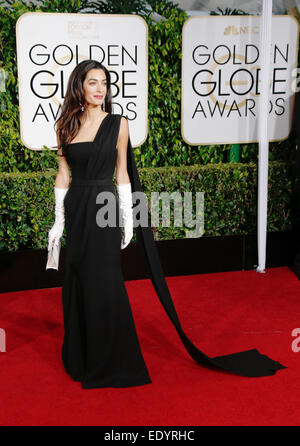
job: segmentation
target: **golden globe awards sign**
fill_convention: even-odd
[[[256,16],[245,16],[197,17],[193,16],[186,21],[183,28],[182,57],[182,108],[181,125],[182,137],[186,143],[193,145],[258,142],[258,117],[261,75],[260,54],[259,43],[261,18]],[[278,141],[288,137],[291,127],[293,112],[298,45],[298,24],[292,16],[273,16],[272,23],[271,67],[269,113],[270,121],[270,141]]]
[[[31,149],[41,149],[44,145],[54,148],[57,144],[54,123],[58,116],[65,94],[69,75],[78,63],[87,59],[94,59],[104,64],[111,73],[113,113],[121,113],[128,117],[130,127],[134,124],[134,132],[130,128],[132,146],[142,145],[148,135],[148,29],[145,20],[136,15],[93,14],[44,13],[34,12],[24,14],[18,19],[16,29],[21,139],[25,146]]]

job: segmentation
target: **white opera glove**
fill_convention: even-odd
[[[58,270],[59,257],[60,251],[60,239],[63,233],[64,229],[65,222],[64,207],[64,199],[67,192],[69,188],[58,188],[54,187],[55,199],[55,220],[54,224],[50,230],[48,236],[48,259],[46,269],[52,268]]]
[[[118,195],[119,197],[119,209],[121,224],[124,228],[124,235],[121,241],[121,249],[124,249],[130,242],[133,236],[133,214],[132,205],[133,207],[132,198],[132,193],[131,184],[130,182],[126,184],[117,184]]]

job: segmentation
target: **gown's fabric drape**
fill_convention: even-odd
[[[145,200],[144,204],[147,208],[146,213],[148,216],[148,223],[145,227],[140,225],[136,227],[136,231],[137,241],[143,253],[150,275],[151,280],[158,297],[171,322],[174,326],[183,344],[190,355],[196,362],[204,366],[209,367],[216,368],[235,373],[239,375],[250,377],[257,377],[274,375],[276,371],[287,367],[279,363],[262,354],[255,348],[249,350],[216,357],[209,357],[197,348],[186,335],[182,328],[175,308],[166,282],[158,253],[155,243],[151,226],[151,219],[149,211]],[[132,188],[132,192],[143,192],[135,160],[130,138],[129,135],[127,154],[127,168]]]
[[[97,199],[99,192],[111,192],[115,197],[117,223],[119,216],[118,198],[113,182],[113,175],[116,164],[118,151],[116,147],[120,128],[121,115],[107,115],[101,123],[94,141],[71,144],[67,151],[67,159],[72,171],[72,182],[64,201],[65,208],[66,238],[65,278],[62,291],[64,324],[65,330],[62,348],[62,358],[66,371],[77,381],[82,381],[82,388],[108,387],[126,387],[151,383],[151,379],[140,347],[122,273],[121,262],[121,228],[117,226],[97,227],[95,216],[102,204],[98,204]],[[255,377],[272,375],[278,370],[286,367],[253,349],[224,356],[210,357],[198,349],[185,334],[182,328],[167,285],[153,235],[150,215],[146,201],[141,201],[140,206],[146,206],[144,210],[148,220],[146,226],[136,226],[137,242],[141,249],[148,267],[152,283],[160,301],[189,355],[199,364],[206,367],[232,372],[244,376]],[[127,168],[133,192],[143,192],[129,135],[127,153]]]

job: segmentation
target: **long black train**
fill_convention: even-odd
[[[135,228],[136,232],[137,241],[142,251],[149,270],[151,280],[158,297],[169,318],[174,326],[183,344],[190,355],[196,362],[208,368],[216,369],[220,369],[240,375],[250,377],[258,377],[274,375],[277,370],[288,368],[260,353],[256,348],[223,356],[209,357],[197,348],[186,335],[182,328],[167,285],[164,275],[154,238],[151,226],[151,219],[147,204],[147,202],[142,200],[139,206],[144,204],[147,209],[146,213],[148,221],[146,226],[139,225]],[[143,192],[135,160],[130,138],[129,135],[127,154],[127,168],[132,188],[132,192]]]

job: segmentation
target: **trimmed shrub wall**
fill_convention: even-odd
[[[200,165],[177,167],[140,168],[139,172],[143,188],[150,206],[151,198],[151,191],[170,192],[179,191],[183,199],[183,191],[192,191],[193,203],[193,215],[195,219],[195,199],[197,191],[204,193],[204,236],[219,236],[237,234],[255,233],[257,224],[257,167],[255,163],[229,163],[214,165]],[[0,180],[1,199],[0,250],[7,250],[11,251],[25,248],[42,249],[46,247],[48,233],[54,221],[54,183],[56,174],[55,170],[50,170],[44,173],[0,173]],[[294,191],[299,187],[299,180],[294,181],[295,176],[294,167],[283,162],[275,161],[270,163],[269,170],[268,231],[283,231],[292,229],[291,203]],[[191,228],[174,227],[173,214],[171,205],[171,226],[164,228],[161,223],[157,228],[153,228],[156,240],[173,239],[186,237],[185,230],[191,230]],[[62,247],[65,243],[65,232],[62,239]]]

